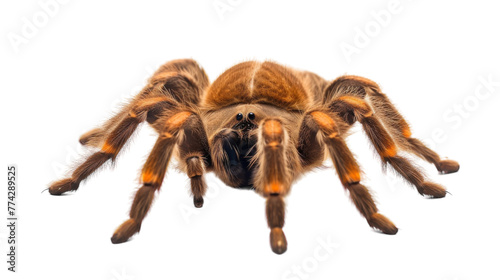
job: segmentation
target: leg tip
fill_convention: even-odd
[[[438,170],[439,171],[444,174],[454,173],[458,171],[460,168],[460,166],[458,162],[453,160],[441,160],[436,166]]]
[[[52,183],[48,190],[50,194],[53,195],[60,195],[66,192],[70,191],[74,191],[78,189],[78,184],[75,182],[70,178],[66,179],[65,179]]]
[[[204,203],[204,201],[203,197],[194,197],[193,199],[194,205],[196,208],[200,208],[203,207]]]
[[[140,229],[140,225],[133,219],[129,219],[119,226],[111,238],[111,242],[114,244],[119,244],[125,242],[129,240],[131,236],[138,232]]]
[[[128,239],[121,238],[116,234],[114,234],[111,238],[112,245],[113,244],[119,244],[127,241]]]
[[[89,139],[81,137],[80,139],[79,137],[79,143],[84,146],[88,143]]]
[[[88,146],[86,145],[93,146],[97,146],[97,139],[101,137],[102,135],[102,130],[98,128],[94,129],[93,129],[82,135],[79,139],[79,143],[84,146]]]
[[[391,235],[395,235],[398,231],[398,228],[387,218],[381,214],[379,213],[375,213],[369,218],[368,222],[371,227],[379,230],[385,234]]]
[[[422,195],[426,195],[431,197],[432,198],[442,198],[446,196],[446,189],[438,184],[429,182],[425,182],[419,190],[419,191]]]
[[[272,251],[277,254],[283,254],[287,249],[287,241],[283,231],[281,228],[273,228],[271,231],[270,236],[270,240]]]

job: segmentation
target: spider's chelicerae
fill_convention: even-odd
[[[140,230],[144,218],[149,210],[156,192],[160,189],[172,155],[176,156],[182,169],[189,177],[195,207],[202,207],[207,187],[203,174],[212,171],[227,185],[236,188],[254,190],[266,199],[266,212],[272,250],[279,255],[287,250],[287,243],[283,230],[285,215],[284,197],[289,193],[293,182],[302,175],[321,165],[326,156],[330,157],[342,184],[349,193],[351,200],[370,226],[387,234],[396,234],[398,229],[389,219],[379,213],[370,193],[360,181],[360,168],[344,139],[350,127],[356,122],[360,122],[383,164],[388,164],[423,195],[440,198],[447,194],[443,187],[427,180],[417,168],[404,157],[398,154],[400,150],[412,153],[435,165],[440,173],[458,172],[459,164],[451,160],[444,160],[416,138],[412,138],[409,126],[376,83],[366,78],[355,76],[342,76],[332,81],[327,81],[312,72],[295,70],[272,62],[243,62],[227,70],[211,84],[202,68],[192,59],[170,61],[159,68],[141,92],[121,111],[103,125],[84,134],[79,143],[101,149],[91,155],[73,171],[70,177],[53,183],[48,189],[52,196],[77,190],[80,183],[106,162],[115,159],[124,145],[139,125],[146,121],[160,134],[141,172],[141,186],[135,195],[130,212],[130,218],[117,228],[110,240],[114,243],[124,242]]]

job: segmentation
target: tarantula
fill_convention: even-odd
[[[374,81],[358,76],[342,76],[330,82],[311,72],[295,70],[273,62],[243,62],[228,69],[211,84],[204,70],[192,59],[169,61],[157,70],[139,94],[117,114],[101,126],[86,133],[79,140],[81,144],[99,148],[74,170],[69,178],[52,183],[49,188],[50,194],[55,195],[77,190],[81,182],[109,160],[114,161],[122,148],[140,124],[146,121],[160,134],[142,169],[140,180],[142,185],[137,191],[130,210],[130,218],[118,227],[111,238],[112,243],[123,243],[140,230],[143,220],[150,208],[156,191],[160,189],[172,155],[176,155],[181,169],[189,178],[195,207],[202,207],[207,187],[203,174],[212,171],[228,186],[240,189],[252,189],[266,199],[265,211],[270,232],[271,249],[278,254],[286,252],[287,242],[283,230],[285,215],[284,197],[289,193],[293,182],[302,175],[321,165],[326,157],[330,157],[342,184],[356,207],[365,218],[370,226],[386,234],[397,234],[398,228],[387,218],[380,214],[368,189],[360,181],[360,168],[345,142],[346,133],[355,122],[360,122],[384,165],[388,164],[423,195],[438,198],[446,196],[446,190],[441,186],[427,180],[409,160],[398,154],[399,150],[410,152],[434,164],[439,172],[450,173],[458,171],[460,165],[455,161],[441,159],[439,155],[411,136],[409,125]]]

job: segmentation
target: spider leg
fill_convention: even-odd
[[[283,254],[287,249],[287,241],[284,233],[282,229],[285,221],[285,204],[283,198],[290,190],[291,179],[292,175],[287,161],[288,135],[286,130],[279,119],[266,119],[261,122],[257,143],[257,152],[256,156],[258,165],[254,183],[257,192],[263,195],[266,199],[266,214],[268,225],[271,230],[270,235],[270,242],[273,252],[277,254]]]
[[[328,104],[337,97],[347,94],[348,95],[366,99],[373,109],[374,113],[392,136],[394,142],[402,149],[414,154],[435,165],[438,171],[446,174],[456,172],[460,169],[458,162],[451,160],[444,160],[434,151],[424,145],[419,139],[411,137],[411,132],[410,127],[406,121],[386,95],[382,93],[378,85],[374,82],[365,78],[357,76],[342,76],[332,82],[326,91],[325,98],[325,104]]]
[[[57,195],[69,191],[77,190],[80,182],[86,178],[110,159],[114,160],[120,150],[139,124],[145,120],[152,124],[161,116],[167,108],[177,108],[181,106],[188,107],[199,102],[202,94],[209,82],[204,70],[192,59],[182,59],[168,62],[159,68],[149,80],[145,88],[121,111],[107,122],[100,128],[94,129],[81,136],[80,142],[85,145],[100,147],[101,151],[93,154],[71,174],[71,178],[63,179],[52,184],[49,188],[49,193]]]
[[[306,137],[310,138],[309,142],[317,141],[325,145],[328,153],[332,160],[341,182],[345,189],[349,191],[350,198],[358,210],[366,219],[370,226],[387,234],[396,234],[398,230],[396,226],[387,218],[379,213],[376,205],[368,189],[360,183],[361,177],[361,170],[354,157],[342,137],[342,121],[335,116],[328,112],[319,110],[308,113],[304,120],[301,131],[301,137]],[[307,129],[303,128],[307,125]]]
[[[129,112],[133,110],[134,104],[135,104],[142,99],[150,97],[155,95],[154,93],[161,93],[161,85],[155,84],[148,84],[136,97],[133,101],[126,105],[116,114],[111,118],[105,122],[102,126],[95,128],[81,135],[79,139],[79,143],[85,146],[95,147],[98,148],[102,146],[111,133],[113,131],[117,128],[119,123],[120,123],[129,116]]]
[[[84,180],[110,159],[114,161],[118,154],[140,123],[146,119],[147,112],[154,109],[159,106],[164,106],[165,103],[170,103],[169,98],[164,95],[159,97],[155,97],[142,99],[136,102],[126,117],[122,119],[108,135],[101,147],[100,151],[96,152],[91,155],[73,171],[70,178],[63,179],[52,183],[49,189],[50,194],[55,195],[59,195],[68,191],[76,191],[80,183]]]
[[[350,96],[343,96],[334,100],[329,107],[335,112],[343,112],[348,111],[353,113],[356,120],[360,121],[368,137],[374,146],[381,159],[385,163],[389,163],[400,175],[417,188],[418,192],[423,195],[428,195],[436,198],[440,198],[446,196],[446,190],[441,186],[435,183],[427,181],[420,171],[407,159],[397,154],[398,149],[393,139],[376,116],[373,113],[369,105],[361,98]]]
[[[164,126],[141,172],[141,179],[142,185],[137,191],[133,201],[129,215],[130,218],[121,224],[114,233],[111,239],[112,243],[121,243],[127,241],[129,238],[140,230],[142,222],[149,210],[154,199],[155,191],[159,190],[161,186],[174,149],[179,139],[179,133],[184,129],[185,125],[190,123],[190,119],[194,114],[186,111],[181,111],[164,118],[167,120],[159,119],[158,122],[162,122]],[[192,171],[191,175],[200,173],[198,161],[195,157],[194,160],[187,159],[188,170]]]
[[[212,157],[214,169],[219,176],[227,185],[234,186],[240,186],[243,179],[245,171],[239,163],[239,154],[238,147],[240,139],[237,131],[230,128],[223,128],[212,138]]]
[[[405,120],[390,101],[384,93],[375,92],[370,95],[369,101],[378,116],[379,114],[381,120],[390,132],[397,144],[405,150],[414,154],[435,165],[438,171],[445,174],[457,172],[459,169],[459,164],[455,161],[446,159],[444,160],[434,151],[429,148],[418,139],[411,137],[411,131],[409,126]]]
[[[194,206],[198,208],[202,207],[204,202],[203,196],[205,195],[207,188],[204,176],[206,168],[211,166],[211,160],[208,143],[207,136],[201,120],[198,116],[193,116],[188,118],[183,126],[184,137],[179,140],[180,164],[190,179],[191,186],[191,190],[193,197]]]
[[[198,104],[203,91],[209,84],[208,78],[204,70],[193,59],[180,59],[170,61],[161,66],[152,76],[149,80],[147,84],[133,100],[130,104],[127,105],[119,112],[100,127],[91,130],[81,136],[79,142],[83,145],[96,147],[100,147],[109,135],[123,119],[127,118],[128,114],[132,109],[134,104],[141,99],[156,96],[167,95],[181,104],[188,105]],[[150,123],[154,122],[157,118],[158,113],[162,111],[160,107],[147,113],[147,121]]]

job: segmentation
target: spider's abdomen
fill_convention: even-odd
[[[215,80],[208,90],[203,102],[206,107],[215,109],[235,104],[249,104],[256,103],[269,104],[290,110],[306,110],[309,103],[310,99],[299,78],[295,75],[293,71],[281,65],[271,62],[260,62],[250,61],[238,64],[227,70]]]

